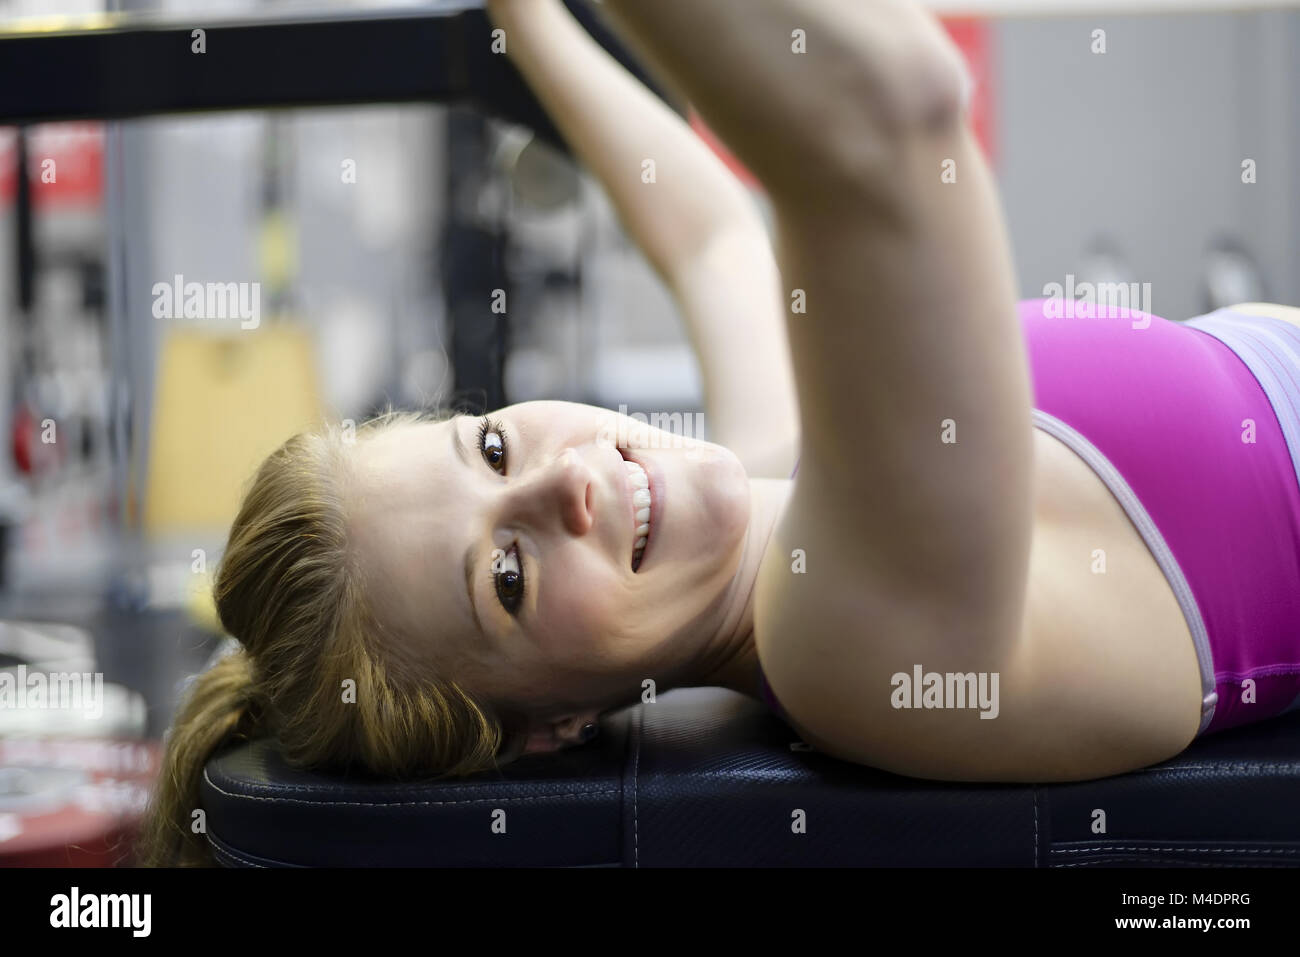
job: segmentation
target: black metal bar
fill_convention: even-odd
[[[26,129],[20,127],[16,140],[15,248],[17,301],[20,312],[29,320],[35,304],[36,253],[33,237],[31,188],[29,174],[29,154]]]
[[[452,405],[475,414],[505,406],[504,368],[509,332],[507,315],[492,311],[496,290],[503,290],[509,303],[514,293],[505,261],[509,240],[508,225],[499,221],[485,222],[477,213],[477,199],[489,185],[488,162],[490,139],[486,122],[480,113],[464,109],[451,109],[448,115],[446,196],[447,210],[440,239],[440,278],[446,305],[455,394]]]
[[[487,113],[529,126],[554,145],[565,145],[550,120],[506,56],[491,50],[492,25],[480,3],[444,2],[429,10],[216,21],[123,17],[102,28],[35,33],[0,33],[0,124],[137,117],[201,111],[309,107],[387,102],[469,102]],[[599,42],[656,92],[663,93],[586,3],[569,1],[569,8]],[[197,29],[204,30],[205,53],[193,52]]]

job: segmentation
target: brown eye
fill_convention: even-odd
[[[517,613],[524,597],[524,580],[522,564],[516,545],[507,552],[497,554],[493,562],[492,570],[498,598],[505,610],[513,616]]]
[[[499,422],[495,422],[485,417],[482,421],[478,432],[479,440],[479,446],[485,460],[494,471],[498,471],[498,467],[504,468],[506,460],[506,432]]]

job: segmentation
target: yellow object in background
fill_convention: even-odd
[[[286,320],[247,330],[235,328],[221,331],[177,323],[168,327],[160,347],[143,518],[144,534],[154,540],[167,540],[190,534],[205,541],[223,538],[237,512],[244,488],[264,458],[292,434],[317,424],[323,417],[317,362],[310,330]],[[184,604],[193,622],[215,633],[223,632],[212,597],[213,555],[204,574],[195,577]]]
[[[216,608],[212,590],[213,584],[213,574],[209,571],[197,577],[185,603],[185,609],[190,619],[202,628],[217,634],[224,633]]]
[[[293,222],[282,210],[276,208],[264,211],[258,237],[257,258],[260,265],[263,280],[268,292],[286,290],[298,271],[296,229]]]
[[[179,324],[169,326],[161,344],[153,412],[143,524],[147,536],[158,538],[189,531],[224,534],[235,516],[244,487],[262,460],[292,434],[315,425],[323,418],[317,363],[310,331],[291,322],[279,321],[248,330],[236,329],[221,332]]]

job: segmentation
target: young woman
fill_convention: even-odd
[[[931,16],[900,0],[607,0],[603,5],[630,41],[764,183],[776,220],[775,250],[746,192],[680,120],[589,40],[557,0],[489,0],[508,50],[678,302],[703,368],[710,442],[688,446],[601,409],[565,402],[522,402],[481,418],[388,414],[348,436],[330,427],[291,438],[260,467],[231,531],[214,590],[222,622],[241,647],[197,679],[175,721],[144,847],[150,863],[203,862],[207,852],[188,829],[204,761],[228,739],[269,733],[300,764],[401,774],[464,774],[587,739],[602,713],[682,685],[721,685],[767,700],[811,744],[830,755],[908,775],[966,781],[1068,781],[1125,772],[1175,755],[1199,734],[1278,714],[1300,695],[1299,313],[1269,304],[1218,312],[1188,325],[1115,309],[1059,319],[1041,299],[1017,304],[1005,230],[992,181],[964,120],[965,75],[957,54]]]

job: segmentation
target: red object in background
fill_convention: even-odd
[[[993,88],[994,54],[991,32],[986,21],[978,18],[945,18],[940,21],[965,58],[974,87],[968,113],[970,125],[991,167],[996,167],[997,155],[997,133],[995,111],[995,92]]]
[[[11,451],[15,465],[20,473],[29,474],[33,471],[31,443],[33,418],[26,404],[19,404],[15,409],[12,417],[11,430]]]
[[[28,169],[33,209],[71,206],[99,207],[103,192],[103,124],[94,122],[64,122],[38,125],[30,128],[27,143]],[[16,194],[17,133],[12,129],[0,130],[0,204],[12,203]],[[47,160],[53,160],[54,182],[46,182],[43,177]]]
[[[996,129],[994,109],[994,91],[992,87],[993,54],[991,36],[986,21],[978,18],[941,18],[940,21],[966,60],[974,86],[968,113],[970,125],[991,167],[996,167]],[[751,188],[762,189],[761,184],[736,158],[706,125],[692,108],[688,114],[690,125],[741,181]]]
[[[27,403],[21,401],[14,409],[11,425],[11,450],[14,462],[19,472],[26,474],[44,474],[55,468],[62,459],[62,447],[56,442],[42,442],[42,422]]]
[[[148,796],[160,768],[161,748],[159,741],[33,737],[0,737],[0,867],[110,867],[123,862],[140,827]]]
[[[748,187],[755,189],[762,189],[761,185],[753,174],[749,172],[712,131],[705,124],[697,112],[692,108],[688,108],[688,115],[689,125],[725,164],[736,177]]]

